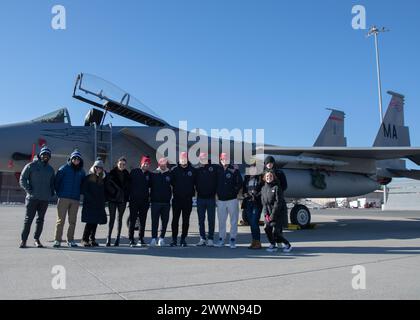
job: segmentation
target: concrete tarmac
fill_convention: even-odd
[[[28,240],[29,249],[18,249],[24,216],[24,206],[12,207],[0,206],[0,299],[173,299],[238,299],[274,300],[302,299],[420,299],[420,212],[383,212],[376,210],[345,210],[339,209],[313,210],[312,219],[318,226],[311,230],[285,231],[285,236],[292,242],[294,249],[290,254],[270,253],[265,250],[249,250],[250,236],[249,227],[239,227],[238,248],[233,250],[228,247],[221,248],[195,247],[199,239],[197,217],[195,208],[191,216],[190,234],[187,248],[156,247],[132,248],[128,247],[127,226],[123,226],[123,237],[121,247],[104,247],[107,226],[99,226],[97,236],[100,248],[52,248],[56,213],[56,207],[49,207],[41,240],[47,248],[41,249],[34,248],[32,239]],[[65,279],[65,289],[57,289],[57,273],[53,273],[54,266],[58,266],[60,279]],[[79,243],[84,225],[80,221],[80,212],[75,236]],[[150,241],[150,211],[145,240]],[[363,274],[359,270],[365,270],[366,289],[363,289]],[[261,227],[264,248],[268,246],[266,238]],[[170,242],[170,222],[166,240]],[[34,224],[31,231],[31,238],[35,229]],[[352,270],[359,265],[364,268]]]

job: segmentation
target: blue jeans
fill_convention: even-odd
[[[248,201],[246,204],[245,208],[245,212],[251,229],[252,239],[255,240],[260,241],[260,234],[259,221],[261,213],[261,209],[259,206],[252,202]]]
[[[208,239],[212,240],[214,239],[215,219],[215,213],[216,203],[214,198],[207,199],[201,198],[197,198],[197,208],[199,223],[199,227],[200,237],[203,239]],[[208,237],[206,238],[205,225],[205,220],[206,212],[207,210],[208,229],[209,227],[208,233]]]

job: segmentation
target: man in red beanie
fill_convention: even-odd
[[[147,156],[142,156],[140,163],[140,167],[132,170],[130,174],[130,180],[131,184],[130,191],[130,212],[129,235],[130,245],[131,247],[138,246],[143,246],[146,244],[144,240],[145,228],[147,218],[147,214],[150,206],[150,173],[149,169],[151,164],[151,159]],[[136,243],[134,239],[134,232],[137,221],[139,221],[139,241]]]

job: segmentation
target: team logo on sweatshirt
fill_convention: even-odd
[[[171,182],[169,181],[171,180],[169,176],[167,176],[166,179],[167,182]]]
[[[227,173],[226,176],[227,179],[229,179],[233,176],[229,173]]]
[[[209,172],[213,172],[214,171],[213,167],[209,167],[208,171],[209,169]]]
[[[187,174],[190,178],[192,176],[192,172],[190,171],[189,170]]]

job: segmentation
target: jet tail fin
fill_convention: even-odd
[[[409,128],[404,125],[404,96],[400,94],[390,91],[387,92],[392,96],[384,118],[377,135],[373,145],[375,147],[393,147],[410,146],[410,141]]]
[[[345,112],[333,109],[327,109],[332,111],[331,112],[323,128],[314,144],[314,147],[342,147],[347,146],[347,141],[344,135],[344,124]]]
[[[376,147],[401,147],[410,146],[410,141],[409,128],[404,123],[404,96],[398,93],[388,91],[387,93],[391,95],[391,99],[375,140],[373,146]],[[378,167],[380,168],[392,176],[397,176],[396,172],[405,172],[406,168],[406,164],[405,160],[395,159],[391,160],[378,161]]]

